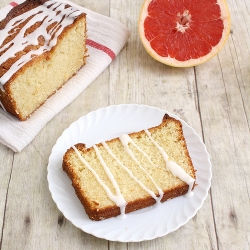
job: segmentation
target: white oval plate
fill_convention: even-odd
[[[49,188],[53,198],[58,208],[69,221],[82,230],[97,237],[113,241],[128,242],[135,242],[152,239],[166,235],[174,231],[189,221],[197,212],[201,207],[208,194],[211,183],[211,175],[212,177],[210,158],[205,146],[196,132],[185,122],[176,116],[158,108],[144,105],[128,104],[112,106],[99,109],[80,118],[69,126],[58,139],[52,150],[49,160],[48,169],[48,177]],[[160,124],[165,113],[166,113],[182,122],[184,134],[187,144],[189,152],[196,170],[196,181],[197,185],[194,190],[194,196],[187,198],[182,196],[163,203],[159,206],[142,209],[128,214],[125,220],[114,218],[101,221],[93,221],[88,218],[82,205],[78,199],[72,186],[71,181],[62,169],[62,159],[64,154],[68,148],[77,143],[82,142],[88,147],[100,142],[114,138],[124,133],[128,133],[142,130]]]

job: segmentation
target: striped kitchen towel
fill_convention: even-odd
[[[73,6],[77,6],[81,10],[87,14],[87,22],[88,36],[87,43],[89,58],[88,56],[87,64],[59,90],[51,97],[26,121],[20,121],[0,108],[0,142],[10,148],[15,152],[19,152],[25,148],[35,137],[46,124],[57,114],[75,99],[116,57],[127,41],[129,37],[129,31],[123,24],[109,17],[102,15],[80,6],[66,0],[62,0]],[[17,0],[0,10],[0,20],[2,20],[13,7],[25,1],[23,0]]]

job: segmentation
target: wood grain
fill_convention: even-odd
[[[74,0],[74,2],[99,13],[109,16],[125,24],[131,32],[131,36],[127,44],[110,66],[75,100],[44,127],[34,140],[20,153],[14,153],[5,146],[0,145],[0,160],[1,164],[0,177],[0,249],[99,249],[103,250],[164,249],[250,249],[250,167],[250,156],[249,152],[250,140],[250,62],[250,2],[246,0],[227,0],[231,16],[231,33],[225,46],[217,56],[200,66],[183,69],[169,67],[157,62],[148,55],[140,42],[137,25],[142,1],[105,0],[101,1],[93,0]],[[191,125],[203,139],[210,154],[213,167],[213,176],[212,185],[209,195],[204,204],[195,217],[184,226],[169,235],[154,240],[137,243],[128,243],[110,242],[87,234],[72,225],[57,208],[51,197],[48,187],[47,178],[47,168],[48,160],[51,150],[57,139],[70,124],[80,117],[98,108],[121,103],[134,103],[152,105],[169,111],[177,115]],[[7,0],[1,0],[0,8],[9,3]]]

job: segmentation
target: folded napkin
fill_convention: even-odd
[[[81,10],[87,14],[87,23],[88,35],[87,44],[89,57],[87,59],[87,64],[59,90],[51,97],[46,101],[44,105],[37,110],[28,120],[23,122],[0,109],[0,142],[10,148],[15,152],[19,152],[29,144],[46,124],[57,114],[77,97],[114,59],[126,43],[129,37],[129,31],[124,25],[117,21],[84,8],[66,0],[62,0],[73,6],[77,6]],[[23,2],[25,0],[17,0],[0,10],[0,20],[4,18],[9,11],[15,6]]]

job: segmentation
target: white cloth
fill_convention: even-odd
[[[94,12],[65,0],[63,1],[66,2],[77,7],[87,14],[87,23],[88,37],[87,44],[89,57],[87,59],[87,64],[72,78],[55,94],[45,102],[45,104],[41,107],[26,121],[20,121],[16,118],[0,109],[0,142],[10,148],[15,152],[19,152],[25,148],[35,137],[46,124],[57,114],[69,104],[95,79],[113,60],[124,46],[129,37],[129,31],[124,25],[117,21],[110,18]],[[4,18],[11,8],[17,4],[20,4],[24,0],[17,0],[4,8],[0,10],[0,20]]]

